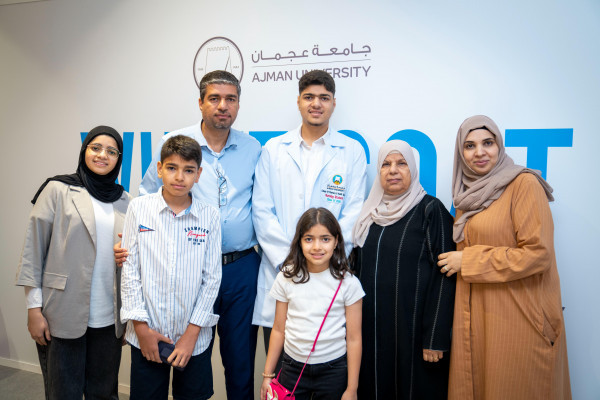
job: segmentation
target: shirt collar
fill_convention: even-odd
[[[199,217],[200,213],[201,204],[199,200],[194,197],[190,191],[189,196],[191,197],[192,201],[191,205],[184,211],[184,215],[192,214],[197,218]],[[170,213],[174,213],[168,205],[165,200],[162,193],[164,188],[162,185],[158,193],[158,212],[168,211]]]
[[[233,128],[230,128],[227,140],[222,152],[226,150],[231,146],[236,146],[237,148],[238,142],[238,138]],[[199,124],[200,135],[199,136],[200,139],[198,141],[201,146],[201,147],[205,147],[210,150],[212,151],[209,147],[207,143],[206,139],[203,134],[201,128],[203,120],[201,120]]]
[[[321,143],[324,145],[331,144],[331,128],[329,127],[325,134],[318,139],[313,142],[313,144],[316,143]],[[308,148],[310,147],[301,136],[301,126],[297,131],[297,133],[294,138],[294,142],[297,142],[299,146],[303,145]]]
[[[158,192],[157,193],[158,211],[161,212],[165,210],[166,209],[170,211],[170,207],[167,204],[164,198],[162,193],[163,193],[164,186],[161,186]]]

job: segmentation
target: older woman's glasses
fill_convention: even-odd
[[[222,172],[218,169],[214,170],[216,171],[218,178],[218,184],[219,204],[219,208],[226,205],[227,203],[226,190],[227,192],[227,182],[225,177]]]
[[[103,146],[96,144],[91,144],[86,147],[95,155],[100,155],[103,151],[105,152],[107,156],[113,159],[117,159],[121,153],[116,149],[111,147],[104,148]]]

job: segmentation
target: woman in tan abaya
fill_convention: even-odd
[[[571,395],[559,280],[554,250],[552,217],[548,202],[553,200],[551,188],[537,172],[515,164],[505,152],[500,130],[490,118],[480,115],[466,119],[457,132],[453,179],[453,199],[456,211],[453,235],[458,251],[440,254],[438,264],[443,274],[457,276],[449,386],[449,399],[570,399]]]

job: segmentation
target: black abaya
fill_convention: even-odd
[[[358,399],[447,399],[447,392],[450,348],[455,286],[455,277],[447,278],[436,264],[438,255],[456,249],[452,237],[453,218],[437,198],[426,195],[420,203],[394,224],[384,227],[375,224],[371,226],[364,246],[357,249],[357,274],[366,293],[363,303],[363,318],[362,327],[363,348],[358,395]],[[423,349],[444,351],[443,359],[436,363],[423,361]]]

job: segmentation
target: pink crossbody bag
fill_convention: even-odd
[[[273,379],[270,384],[271,394],[267,390],[266,400],[295,400],[294,393],[297,387],[310,356],[315,349],[316,344],[320,333],[330,310],[339,291],[343,281],[343,277],[339,284],[327,311],[324,317],[315,339],[311,350],[301,371],[297,381],[292,391],[291,392],[282,385],[279,381],[279,376],[281,372],[281,368],[276,378]]]

